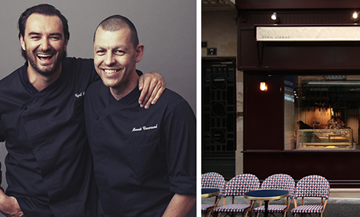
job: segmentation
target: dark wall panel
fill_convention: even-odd
[[[284,80],[283,76],[273,76],[249,74],[245,73],[244,83],[245,87],[244,96],[245,100],[244,109],[244,150],[282,150],[284,147],[284,99],[283,88]],[[268,84],[268,91],[264,92],[260,91],[259,85],[264,79]]]
[[[309,69],[317,69],[321,70],[328,69],[330,70],[335,69],[355,69],[360,67],[360,62],[357,54],[360,49],[360,43],[347,43],[349,44],[341,43],[306,43],[299,42],[295,43],[264,43],[260,45],[263,46],[262,68],[275,68],[300,69],[304,70]]]
[[[336,188],[341,188],[345,187],[358,188],[360,187],[360,174],[352,171],[360,171],[360,165],[357,160],[360,158],[360,152],[356,151],[348,152],[334,152],[330,151],[326,152],[316,152],[310,151],[306,152],[296,151],[285,151],[281,152],[244,152],[244,173],[252,173],[259,177],[263,181],[267,176],[278,173],[285,173],[291,175],[296,180],[298,180],[305,176],[314,174],[323,176],[329,180],[331,187]]]

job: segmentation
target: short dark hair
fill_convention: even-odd
[[[26,25],[26,22],[29,16],[34,13],[51,16],[58,16],[61,20],[62,22],[64,35],[66,40],[69,40],[70,36],[69,30],[68,23],[67,19],[63,16],[59,10],[58,10],[53,6],[49,4],[40,4],[35,6],[34,6],[27,9],[22,13],[18,21],[18,23],[19,35],[18,33],[19,40],[22,35],[24,37]],[[26,51],[22,50],[22,55],[27,61]]]
[[[133,44],[135,49],[139,43],[139,41],[137,31],[135,25],[127,18],[123,16],[119,15],[113,15],[103,20],[97,27],[94,34],[93,41],[95,41],[95,37],[97,29],[100,27],[104,30],[107,31],[117,31],[121,29],[122,28],[127,27],[130,29],[131,35],[131,41]]]

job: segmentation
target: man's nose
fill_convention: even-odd
[[[112,52],[108,52],[106,55],[105,60],[105,64],[108,65],[112,65],[115,61],[115,60],[114,56]]]
[[[41,41],[40,47],[42,51],[43,50],[45,51],[49,49],[50,49],[51,46],[49,40],[45,38],[44,37]]]

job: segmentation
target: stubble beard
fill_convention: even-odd
[[[62,50],[62,52],[58,54],[60,55],[54,60],[53,68],[43,70],[38,67],[35,60],[37,57],[35,53],[29,53],[31,52],[27,51],[27,58],[31,66],[36,72],[45,77],[49,77],[53,75],[59,69],[61,64],[62,64],[62,61],[66,55],[64,50]]]

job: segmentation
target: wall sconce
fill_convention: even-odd
[[[352,15],[352,19],[354,22],[358,22],[358,17],[359,15],[357,11],[355,11]]]
[[[268,85],[266,81],[261,81],[260,84],[260,90],[263,91],[267,91],[268,89]]]
[[[277,17],[277,13],[275,12],[271,15],[271,19],[274,23],[278,23],[279,22],[279,18]]]

